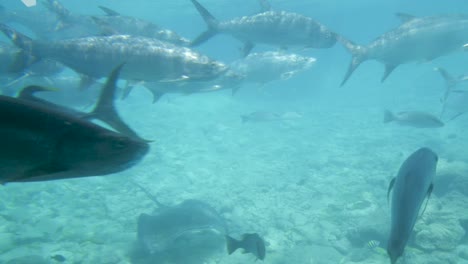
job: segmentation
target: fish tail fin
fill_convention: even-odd
[[[443,68],[439,67],[437,67],[433,69],[437,71],[440,73],[444,80],[446,85],[448,91],[451,87],[455,86],[457,82],[456,79]]]
[[[61,3],[59,1],[53,0],[47,0],[42,2],[44,5],[50,12],[55,14],[59,20],[63,20],[67,19],[70,15],[70,11]]]
[[[387,123],[391,122],[395,120],[395,116],[394,115],[391,111],[388,110],[384,110],[384,117],[383,122],[386,123]]]
[[[114,102],[116,95],[117,86],[116,86],[119,76],[121,70],[124,65],[125,64],[121,64],[115,68],[108,77],[104,86],[102,89],[99,99],[94,109],[86,118],[92,118],[99,119],[109,125],[117,131],[131,137],[145,141],[145,140],[140,137],[125,123],[122,120],[115,109]]]
[[[362,46],[358,45],[347,39],[341,36],[338,36],[338,39],[343,45],[352,55],[352,60],[345,75],[343,80],[340,85],[341,87],[345,84],[352,74],[358,67],[363,61],[367,60],[366,55],[366,48]]]
[[[33,48],[33,40],[27,36],[18,32],[12,28],[4,24],[0,24],[0,30],[12,41],[14,45],[22,50],[17,53],[13,62],[9,68],[10,72],[17,72],[24,71],[28,67],[39,60],[32,52]]]
[[[205,42],[218,33],[218,29],[219,21],[204,7],[197,1],[195,0],[191,0],[195,7],[202,17],[206,24],[207,24],[208,28],[205,32],[201,33],[196,39],[191,42],[190,46],[197,46]]]
[[[240,249],[240,241],[237,240],[233,238],[228,235],[226,235],[226,241],[227,251],[230,256],[233,252],[235,252],[239,247]]]

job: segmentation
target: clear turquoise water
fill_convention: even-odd
[[[384,249],[389,227],[389,207],[386,200],[387,185],[405,158],[422,145],[430,147],[440,156],[434,194],[429,202],[426,214],[417,221],[414,239],[410,240],[406,252],[407,263],[468,263],[468,242],[465,237],[468,163],[467,116],[463,116],[439,129],[417,129],[382,123],[383,109],[402,110],[420,110],[438,114],[441,108],[440,100],[444,89],[443,79],[432,68],[442,66],[455,75],[468,73],[467,53],[458,52],[424,63],[413,63],[399,66],[384,83],[379,83],[384,67],[375,61],[363,62],[344,87],[339,87],[351,57],[340,44],[330,49],[298,51],[301,55],[314,57],[318,60],[312,68],[288,80],[275,82],[262,87],[252,84],[245,85],[234,97],[229,91],[189,95],[168,95],[153,105],[144,89],[136,90],[127,100],[117,102],[117,108],[127,122],[145,138],[155,139],[151,151],[140,164],[126,171],[112,176],[34,183],[7,184],[0,189],[0,264],[21,256],[39,255],[49,261],[49,256],[59,253],[67,257],[67,263],[130,263],[129,251],[136,238],[136,219],[140,213],[151,213],[156,206],[130,181],[141,183],[164,203],[175,204],[187,199],[197,199],[207,202],[220,212],[235,235],[247,232],[258,232],[268,242],[265,263],[389,263]],[[404,12],[420,16],[468,12],[468,2],[462,1],[385,1],[270,1],[274,9],[296,12],[313,17],[336,32],[360,44],[367,44],[382,33],[398,26],[399,22],[393,13]],[[108,6],[124,14],[146,19],[192,39],[206,28],[190,1],[64,1],[62,3],[76,13],[100,15],[97,5]],[[224,1],[204,0],[203,4],[220,20],[254,13],[259,9],[255,1],[236,0]],[[241,42],[226,36],[217,36],[197,49],[201,52],[226,63],[237,59]],[[294,111],[302,114],[302,118],[276,122],[242,124],[239,116],[260,110],[281,113]],[[233,255],[217,254],[207,259],[206,263],[254,263],[254,257],[237,253]],[[379,241],[381,246],[370,250],[365,244],[371,240]],[[16,1],[10,0],[4,5],[13,8],[22,8]],[[256,51],[275,49],[261,44]],[[30,259],[26,263],[38,263]]]

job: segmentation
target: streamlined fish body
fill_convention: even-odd
[[[393,179],[389,186],[388,195],[393,188],[391,203],[391,226],[389,238],[387,246],[387,251],[392,264],[396,263],[397,259],[402,255],[408,240],[412,232],[420,211],[420,209],[426,197],[429,197],[433,188],[433,178],[435,175],[438,158],[436,154],[431,150],[427,148],[421,148],[409,156],[400,167],[397,177]]]

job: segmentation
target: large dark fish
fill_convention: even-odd
[[[415,61],[429,61],[441,56],[462,48],[463,44],[468,43],[468,16],[464,15],[446,15],[417,18],[406,14],[398,14],[403,23],[398,27],[380,36],[367,46],[363,46],[357,45],[341,37],[340,40],[344,45],[352,54],[352,61],[341,84],[344,85],[356,68],[363,62],[367,60],[377,60],[385,65],[385,71],[381,81],[383,82],[398,65]]]
[[[113,103],[120,66],[112,72],[103,88],[100,99],[93,112],[85,115],[76,111],[68,111],[64,108],[33,96],[34,92],[44,90],[40,87],[28,87],[16,98],[0,96],[0,161],[0,180],[2,184],[10,182],[42,181],[92,176],[105,175],[122,171],[136,164],[150,150],[147,142],[143,140],[121,120],[114,108]],[[99,119],[113,127],[117,132],[104,128],[86,119]]]
[[[264,260],[266,252],[265,247],[265,241],[256,233],[251,234],[246,234],[242,235],[242,240],[237,240],[229,236],[226,236],[227,246],[227,250],[229,255],[236,251],[236,250],[240,248],[244,250],[244,253],[250,253],[254,255],[257,259]]]
[[[99,6],[99,8],[105,12],[107,16],[102,16],[98,17],[94,16],[92,17],[94,21],[98,26],[103,34],[110,35],[129,35],[153,38],[181,46],[189,46],[190,42],[189,40],[182,37],[173,31],[166,29],[164,29],[153,23],[145,20],[123,15],[107,7]]]
[[[69,67],[79,73],[95,78],[102,78],[117,65],[125,63],[125,67],[121,74],[122,78],[129,80],[144,81],[204,81],[216,78],[227,70],[227,66],[220,62],[215,61],[186,47],[179,47],[169,43],[154,39],[124,35],[79,38],[49,42],[34,41],[5,25],[0,25],[0,29],[20,48],[28,52],[37,59],[53,59]]]
[[[387,197],[393,188],[391,204],[391,228],[387,247],[387,251],[392,264],[396,263],[397,259],[402,255],[405,247],[415,225],[421,207],[426,197],[428,197],[428,200],[433,189],[433,177],[435,176],[438,157],[433,151],[427,148],[420,148],[406,159],[401,166],[397,176],[391,182],[388,191]]]
[[[251,16],[246,16],[223,22],[220,22],[212,15],[196,0],[191,0],[202,17],[208,26],[208,30],[203,33],[192,42],[192,46],[197,46],[219,33],[223,33],[231,35],[244,43],[244,56],[248,55],[250,51],[256,43],[268,44],[283,47],[292,46],[296,46],[312,48],[331,48],[337,41],[337,35],[329,30],[323,25],[308,17],[295,13],[280,11],[267,11]]]

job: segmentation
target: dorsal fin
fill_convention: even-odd
[[[417,17],[406,13],[399,12],[395,14],[400,20],[403,23],[410,21],[416,18]]]
[[[116,86],[119,76],[121,70],[124,65],[125,64],[121,64],[115,68],[108,77],[105,84],[102,89],[98,102],[92,112],[85,117],[88,118],[96,118],[101,120],[109,125],[117,131],[127,136],[145,141],[147,141],[138,136],[126,123],[124,123],[118,114],[114,106],[114,103],[116,95]]]
[[[120,16],[122,15],[118,12],[109,8],[102,6],[98,6],[102,11],[106,13],[107,16]]]

